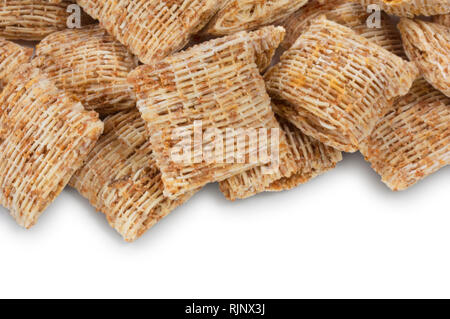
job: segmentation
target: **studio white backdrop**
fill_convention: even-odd
[[[335,170],[291,191],[280,193],[266,193],[243,201],[229,202],[224,199],[215,184],[209,185],[188,202],[158,224],[135,243],[127,243],[107,224],[106,219],[73,189],[67,188],[30,231],[16,225],[5,209],[0,208],[0,298],[283,298],[450,297],[450,167],[445,168],[405,192],[394,193],[384,186],[359,153],[347,155]]]

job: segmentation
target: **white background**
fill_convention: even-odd
[[[207,187],[186,204],[174,212],[134,243],[128,244],[108,225],[103,215],[97,212],[74,190],[68,188],[44,214],[33,229],[25,230],[16,225],[5,209],[0,208],[0,297],[41,297],[194,298],[238,298],[403,297],[450,297],[450,167],[445,168],[405,192],[393,194],[379,179],[359,153],[346,156],[335,170],[289,192],[262,194],[247,200],[232,203],[225,200],[214,184]]]

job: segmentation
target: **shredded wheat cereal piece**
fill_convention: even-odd
[[[54,3],[43,0],[8,0],[0,2],[0,36],[9,39],[36,40],[40,40],[49,34],[59,30],[66,29],[67,25],[67,20],[70,14],[67,11],[67,7],[75,1],[63,1],[60,3]]]
[[[450,27],[450,14],[445,14],[447,15],[442,15],[434,16],[433,18],[433,22],[444,25],[444,26],[449,27]]]
[[[358,150],[359,143],[371,132],[378,118],[388,111],[392,99],[406,94],[419,73],[414,64],[406,61],[358,35],[350,29],[328,20],[322,16],[312,22],[310,26],[290,49],[283,54],[281,62],[266,73],[266,87],[273,98],[287,102],[286,107],[278,109],[279,114],[290,121],[306,134],[336,149],[348,152],[354,152]]]
[[[403,18],[400,22],[398,26],[402,35],[403,42],[406,53],[411,61],[416,63],[425,79],[437,89],[450,97],[450,28],[436,23],[414,20]]]
[[[280,154],[279,163],[279,169],[272,173],[268,174],[263,171],[264,168],[267,168],[271,165],[259,166],[251,169],[240,174],[235,175],[219,183],[220,189],[227,199],[233,201],[237,199],[244,199],[265,191],[275,181],[285,178],[291,177],[293,173],[295,173],[297,168],[294,156],[289,149],[290,145],[284,132],[280,129],[280,148],[285,150]]]
[[[307,182],[312,179],[336,167],[337,163],[342,160],[342,154],[341,152],[318,141],[304,134],[296,127],[286,120],[279,117],[278,119],[283,130],[287,136],[288,143],[296,161],[296,172],[290,177],[285,177],[272,183],[267,189],[267,191],[278,191],[289,190]],[[278,107],[275,105],[275,109]]]
[[[145,129],[145,123],[137,110],[128,112],[121,112],[105,119],[105,131],[85,162],[86,164],[72,177],[70,185],[77,189],[82,196],[86,197],[97,210],[105,214],[110,225],[120,233],[126,241],[130,242],[135,240],[178,206],[182,204],[192,196],[194,192],[186,193],[173,201],[163,196],[163,185],[160,172],[153,158],[152,152]]]
[[[228,35],[240,31],[257,29],[262,26],[268,25],[285,18],[307,3],[307,0],[225,0],[220,10],[213,18],[203,32],[212,35]]]
[[[450,0],[360,0],[363,5],[367,6],[372,4],[379,5],[381,9],[389,14],[404,17],[411,17],[423,15],[426,16],[430,16],[434,15],[445,14],[450,12]]]
[[[395,103],[395,108],[388,113],[379,121],[371,135],[362,143],[361,152],[370,163],[375,171],[380,174],[384,183],[394,191],[404,190],[443,167],[450,164],[450,99],[427,83],[423,78],[415,82],[410,92]]]
[[[48,77],[60,88],[69,92],[82,102],[86,109],[94,110],[103,115],[109,114],[128,109],[135,108],[136,101],[132,87],[127,80],[128,73],[137,67],[137,59],[121,44],[97,25],[93,25],[79,29],[70,29],[54,33],[45,38],[37,47],[36,53],[37,57],[33,60],[33,64],[45,71]]]
[[[103,130],[103,124],[96,113],[85,111],[81,103],[73,101],[62,91],[58,90],[54,84],[45,77],[41,71],[30,64],[25,64],[18,70],[0,95],[0,204],[7,208],[19,224],[27,228],[33,226],[41,214],[53,201],[63,189],[77,169],[82,166],[84,160],[94,145]]]
[[[31,57],[33,53],[33,49],[29,48],[23,47],[17,44],[4,39],[0,38],[0,92],[2,89],[11,78],[16,70],[22,65],[30,61]]]
[[[365,7],[360,4],[359,0],[340,0],[322,3],[317,0],[311,0],[308,4],[292,15],[282,23],[286,30],[286,36],[282,44],[283,48],[288,49],[292,46],[300,35],[309,25],[312,21],[322,15],[324,15],[330,20],[348,27],[352,29],[358,34],[368,39],[395,54],[402,57],[406,57],[402,45],[400,34],[391,18],[386,13],[381,13],[380,25],[369,25],[371,13],[368,13]]]
[[[232,177],[220,183],[220,188],[228,200],[244,199],[264,191],[279,191],[291,189],[301,184],[305,183],[311,179],[335,167],[338,162],[342,160],[342,156],[341,152],[323,144],[305,135],[297,128],[282,118],[277,117],[283,132],[283,141],[287,142],[290,152],[286,152],[285,158],[280,159],[280,172],[286,171],[290,173],[262,174],[261,168],[255,168],[238,175]],[[273,107],[276,109],[278,103],[272,103]]]
[[[284,28],[280,26],[266,26],[254,31],[247,32],[250,40],[248,43],[252,45],[255,52],[255,61],[261,74],[263,74],[271,64],[277,50],[283,40],[285,36],[286,32]],[[200,43],[208,41],[207,38],[203,38],[204,41],[200,41]]]
[[[102,26],[133,53],[144,63],[150,64],[160,60],[172,53],[182,49],[189,41],[191,35],[197,32],[208,22],[210,18],[218,9],[219,0],[78,0],[77,3],[92,17],[99,20]]]
[[[270,174],[263,174],[262,167],[256,167],[246,172],[234,176],[220,183],[220,188],[229,200],[244,199],[266,190],[272,182],[291,175],[295,167],[292,157],[294,156],[286,150],[281,156],[280,163],[282,164],[277,172]],[[285,33],[284,29],[281,27],[268,26],[249,33],[251,39],[251,43],[255,50],[256,58],[256,62],[261,73],[269,67],[276,50],[284,37]],[[283,133],[281,142],[284,149],[286,142],[285,137]]]
[[[199,188],[208,183],[223,180],[252,168],[269,163],[271,158],[263,158],[259,155],[266,150],[269,157],[272,155],[268,141],[277,133],[270,129],[280,130],[271,108],[270,99],[265,90],[264,82],[255,63],[255,53],[251,38],[245,31],[234,35],[209,41],[173,55],[153,65],[141,66],[130,74],[129,79],[135,86],[138,101],[137,105],[148,127],[157,164],[161,171],[165,189],[165,196],[172,197]],[[239,129],[269,130],[267,140],[260,139],[257,148],[246,145],[239,155],[241,160],[231,160],[223,154],[238,148],[236,141],[228,138],[222,151],[206,138],[201,140],[195,140],[195,124],[201,124],[200,133],[217,132],[225,138],[228,130],[234,129],[237,135]],[[194,140],[194,151],[182,161],[175,161],[172,155],[175,147],[186,143],[191,150],[192,143],[187,138]],[[206,151],[210,146],[212,155],[219,153],[219,162],[216,156],[207,161],[203,158],[198,159],[198,149]],[[283,154],[287,149],[280,148],[279,153]],[[185,128],[185,137],[179,130]]]
[[[248,32],[248,34],[250,37],[250,43],[253,47],[255,54],[256,63],[261,73],[264,73],[271,64],[277,49],[280,45],[284,38],[286,33],[284,28],[280,26],[266,26],[254,31]],[[208,38],[203,38],[204,41],[199,42],[206,42]]]

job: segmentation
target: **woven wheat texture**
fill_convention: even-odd
[[[4,39],[0,38],[0,93],[2,89],[11,78],[14,74],[14,71],[18,69],[22,64],[29,62],[33,53],[33,49],[23,47],[17,44]]]
[[[72,178],[70,185],[76,188],[83,196],[87,198],[96,209],[105,214],[110,225],[118,231],[126,241],[134,241],[179,205],[188,200],[193,193],[187,193],[174,200],[170,200],[163,196],[163,184],[161,180],[161,175],[153,159],[152,152],[145,130],[145,123],[141,118],[138,110],[127,112],[121,112],[106,119],[104,133],[85,162],[85,166],[78,171]]]
[[[317,0],[313,0],[283,22],[282,25],[286,30],[286,37],[282,44],[285,49],[289,49],[301,34],[309,25],[312,21],[322,15],[326,15],[327,19],[351,28],[358,34],[381,46],[387,50],[402,57],[405,57],[400,35],[395,24],[387,14],[381,13],[380,25],[369,26],[368,22],[374,23],[373,19],[370,19],[372,13],[368,13],[365,7],[360,4],[359,0],[340,0],[321,3]]]
[[[267,26],[261,28],[257,30],[246,33],[246,35],[245,39],[249,40],[248,42],[253,48],[255,55],[255,61],[261,73],[264,73],[271,64],[274,58],[276,51],[284,39],[286,34],[285,29],[280,26]]]
[[[270,65],[272,61],[275,54],[277,48],[279,47],[285,36],[285,29],[281,27],[268,26],[252,32],[247,33],[250,37],[250,44],[252,45],[255,52],[255,62],[262,74]]]
[[[255,61],[261,73],[264,73],[270,65],[271,65],[277,50],[284,39],[286,34],[285,29],[281,26],[275,26],[271,26],[261,27],[262,28],[253,31],[249,31],[247,34],[249,37],[249,44],[252,45],[255,52]],[[211,39],[210,37],[199,36],[202,41],[205,42]],[[202,43],[196,41],[197,44]]]
[[[256,0],[224,0],[221,8],[205,29],[203,33],[214,35],[228,35],[240,31],[257,29],[262,26],[268,25],[285,18],[307,3],[307,0],[270,0],[266,1]]]
[[[382,176],[382,181],[393,190],[403,190],[415,184],[415,183],[445,166],[450,164],[450,99],[435,89],[424,80],[420,78],[413,86],[410,92],[395,103],[395,108],[382,119],[368,138],[362,145],[361,151],[367,160],[371,163],[373,168]]]
[[[53,3],[43,0],[2,0],[0,3],[0,36],[9,39],[36,40],[40,40],[49,34],[67,27],[67,20],[70,14],[67,11],[67,6],[75,2],[73,1],[63,1],[60,3]]]
[[[292,48],[285,52],[281,58],[281,62],[271,69],[265,76],[267,88],[272,97],[286,102],[288,106],[279,110],[279,114],[290,121],[306,134],[330,146],[346,152],[354,152],[358,150],[359,143],[370,133],[379,117],[389,110],[391,99],[406,94],[418,74],[415,66],[360,36],[350,29],[322,17],[313,21],[310,26],[299,38]]]
[[[97,210],[104,214],[109,224],[128,242],[134,241],[209,183],[217,183],[227,200],[245,199],[260,193],[289,190],[333,169],[343,160],[342,152],[361,152],[388,187],[395,191],[406,189],[450,163],[450,0],[0,0],[0,202],[22,227],[30,228],[67,185],[74,187]],[[88,26],[74,28],[76,4],[81,7],[81,23]],[[36,45],[35,53],[22,45]]]
[[[57,89],[40,71],[29,64],[25,64],[18,70],[0,95],[0,203],[7,208],[19,224],[27,228],[33,226],[43,211],[58,196],[75,172],[81,165],[103,130],[103,123],[99,121],[97,113],[85,111],[81,104],[68,98],[65,93]]]
[[[390,14],[403,17],[411,17],[423,15],[428,16],[450,13],[450,2],[447,0],[361,0],[361,3],[366,6],[373,4],[379,5],[381,9],[385,11]]]
[[[195,121],[202,121],[202,130],[215,130],[226,136],[225,129],[268,128],[279,128],[270,105],[270,99],[265,90],[264,82],[255,63],[255,52],[248,33],[242,32],[235,35],[210,41],[171,56],[158,63],[148,66],[141,66],[130,74],[130,80],[135,86],[138,101],[137,105],[148,126],[157,163],[161,171],[166,195],[171,197],[200,187],[211,182],[220,181],[268,162],[254,163],[248,160],[250,153],[263,151],[247,148],[243,151],[244,163],[221,163],[201,161],[196,163],[193,152],[188,162],[174,163],[171,156],[171,148],[180,143],[185,143],[185,139],[173,135],[180,128],[188,129],[187,133],[192,137]],[[205,145],[201,146],[203,150],[209,143],[202,141]],[[234,142],[229,148],[236,148]]]
[[[433,18],[433,21],[436,23],[441,24],[447,27],[450,27],[450,14],[447,14],[445,15],[434,16]]]
[[[296,127],[289,122],[282,118],[278,117],[281,126],[286,135],[288,143],[296,164],[296,171],[289,177],[285,177],[273,182],[266,190],[269,191],[278,191],[289,190],[307,182],[316,177],[336,167],[337,163],[343,160],[341,152],[318,141],[304,134]],[[279,106],[275,105],[275,109]]]
[[[263,170],[263,168],[269,168],[273,163],[268,164],[264,166],[258,166],[242,173],[231,177],[219,183],[220,190],[228,200],[244,199],[265,191],[273,182],[281,179],[282,178],[290,178],[296,171],[296,163],[293,155],[290,149],[290,145],[284,132],[280,129],[280,154],[278,168],[275,172],[268,173]]]
[[[83,104],[86,109],[94,110],[103,115],[134,108],[136,103],[132,87],[127,80],[128,73],[137,67],[137,61],[134,57],[124,46],[114,39],[98,26],[94,25],[78,29],[70,29],[53,33],[40,42],[36,50],[37,57],[33,60],[33,64],[45,71],[48,77],[53,80],[58,87],[75,95]]]
[[[102,26],[133,53],[144,63],[150,63],[160,60],[173,52],[180,50],[189,42],[190,36],[200,30],[209,20],[218,8],[219,0],[78,0],[77,3],[92,17],[99,20]]]
[[[335,167],[338,162],[342,160],[342,156],[341,152],[325,145],[305,135],[297,128],[282,118],[277,117],[283,132],[283,143],[287,143],[290,152],[285,152],[286,156],[280,159],[280,170],[275,174],[263,174],[260,168],[255,168],[238,175],[232,177],[220,183],[220,189],[229,200],[244,199],[264,191],[281,191],[291,189],[310,180],[310,179],[323,173]],[[275,110],[279,103],[273,104]]]
[[[445,95],[450,96],[450,28],[439,24],[417,20],[413,20],[405,18],[400,21],[399,27],[402,37],[405,50],[410,60],[416,63],[425,79],[437,89],[444,93]]]

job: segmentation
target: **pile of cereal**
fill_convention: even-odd
[[[23,227],[30,228],[67,185],[73,187],[92,204],[127,241],[134,241],[165,216],[188,200],[206,184],[216,182],[228,200],[244,199],[262,192],[292,189],[334,168],[342,159],[342,152],[361,152],[388,187],[395,191],[404,190],[450,163],[450,0],[309,0],[19,0],[0,2],[0,202]]]

